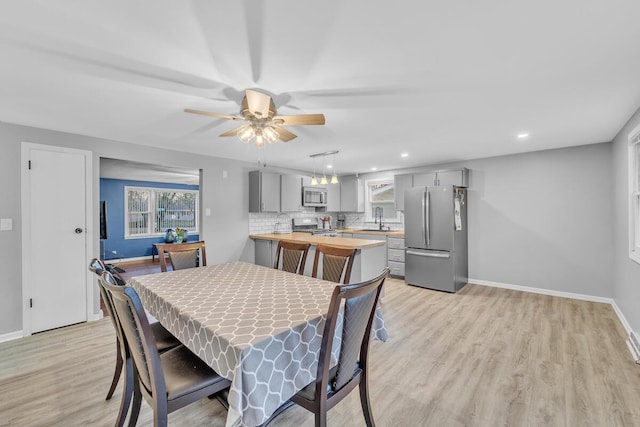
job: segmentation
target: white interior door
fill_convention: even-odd
[[[87,320],[87,268],[86,249],[87,245],[86,178],[86,156],[80,152],[32,149],[28,151],[30,161],[28,195],[30,208],[28,214],[30,237],[28,259],[22,261],[28,264],[29,271],[30,295],[25,295],[31,303],[29,308],[31,332],[37,332],[81,322]]]

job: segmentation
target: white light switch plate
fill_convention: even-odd
[[[211,215],[211,210],[210,208],[206,208],[205,211],[205,216],[207,216],[207,217]]]
[[[13,228],[12,219],[10,218],[3,218],[1,219],[0,220],[0,231],[11,231]]]

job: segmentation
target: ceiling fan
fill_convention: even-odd
[[[283,126],[316,125],[325,125],[325,118],[323,114],[283,115],[276,115],[277,111],[274,102],[270,96],[261,92],[253,90],[246,90],[242,101],[241,116],[236,116],[190,109],[184,109],[185,112],[236,121],[243,121],[248,123],[221,134],[221,138],[236,135],[244,142],[255,140],[256,146],[263,146],[265,142],[274,143],[278,140],[287,142],[297,137]]]

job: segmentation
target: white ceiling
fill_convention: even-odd
[[[198,153],[310,170],[315,166],[308,155],[329,150],[341,150],[335,161],[338,173],[379,170],[610,141],[640,105],[640,2],[636,0],[447,1],[330,1],[314,2],[290,0],[200,1],[21,1],[4,2],[0,15],[0,121]],[[216,136],[236,126],[233,122],[183,113],[185,107],[236,115],[245,88],[258,88],[273,95],[280,114],[325,113],[327,125],[289,128],[300,137],[287,144],[279,143],[262,150],[235,139]],[[516,140],[520,131],[532,134],[526,141]]]

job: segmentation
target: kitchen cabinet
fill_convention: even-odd
[[[303,177],[300,175],[281,175],[280,195],[281,199],[280,204],[280,212],[295,212],[302,211],[302,185]]]
[[[261,171],[251,171],[249,174],[249,212],[279,212],[281,199],[280,194],[280,179],[281,175],[277,173]]]
[[[340,185],[340,212],[364,212],[365,208],[364,197],[364,184],[363,180],[355,177],[342,177]]]
[[[413,185],[413,174],[399,174],[394,176],[394,201],[395,209],[399,211],[404,211],[404,191],[412,187]]]
[[[275,252],[277,248],[277,242],[269,240],[255,240],[255,264],[271,268],[274,266],[275,260]]]
[[[451,185],[468,188],[469,180],[469,170],[466,168],[461,168],[459,169],[443,170],[418,173],[413,175],[413,187],[443,185]]]
[[[340,183],[336,184],[328,184],[326,188],[327,188],[327,201],[326,212],[337,212],[341,211],[341,202],[340,198],[341,192],[341,184]]]
[[[405,273],[405,242],[404,238],[398,237],[393,237],[389,236],[387,240],[387,248],[388,266],[390,269],[390,274],[394,276],[404,277]]]

